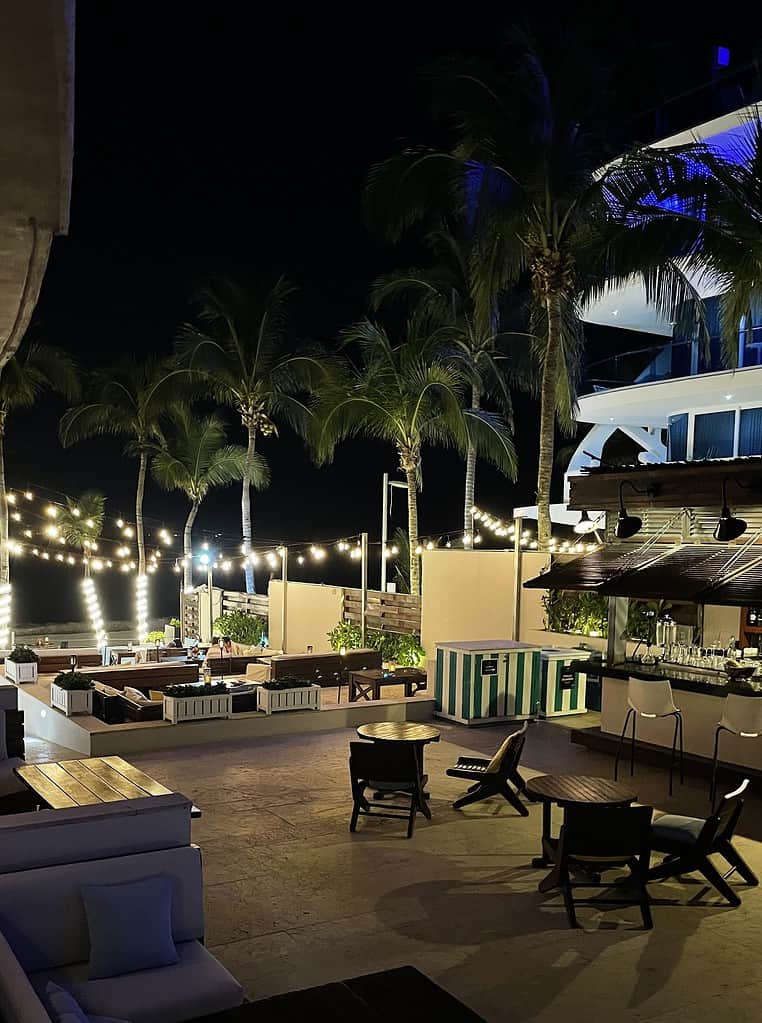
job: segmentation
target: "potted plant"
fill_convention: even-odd
[[[216,683],[195,683],[167,686],[164,690],[163,711],[164,719],[176,723],[184,721],[213,718],[228,718],[232,712],[232,695],[227,685],[223,682]]]
[[[93,682],[89,677],[79,672],[73,670],[59,673],[51,685],[51,694],[50,698],[51,706],[63,712],[67,717],[77,713],[92,714]]]
[[[5,677],[17,683],[37,682],[39,657],[31,647],[24,645],[16,645],[9,655],[5,658]]]
[[[266,682],[257,688],[257,709],[264,712],[268,715],[278,711],[307,709],[320,710],[322,690],[320,686],[305,679],[291,678],[285,678],[277,681]]]

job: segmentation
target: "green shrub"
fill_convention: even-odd
[[[608,603],[606,597],[596,592],[551,590],[542,599],[546,614],[545,628],[554,632],[606,637],[608,625]]]
[[[403,666],[416,667],[423,663],[425,654],[418,637],[413,634],[399,634],[378,630],[367,630],[367,646],[379,651],[383,661],[392,661]],[[326,635],[333,650],[362,648],[362,635],[360,627],[355,623],[348,621],[341,621]]]
[[[340,621],[336,626],[327,633],[327,637],[332,649],[339,652],[342,648],[351,649],[359,649],[362,645],[362,634],[359,626],[349,621]]]
[[[7,659],[17,663],[39,663],[39,657],[30,646],[22,645],[16,645],[9,655]]]
[[[93,683],[91,679],[82,673],[75,671],[59,672],[54,681],[54,684],[64,690],[75,691],[85,691],[93,688]]]
[[[165,635],[163,630],[152,630],[145,636],[144,641],[146,643],[156,643],[157,641],[164,642],[164,635]]]
[[[244,611],[238,610],[221,615],[213,624],[214,634],[220,636],[227,636],[236,643],[255,646],[261,644],[263,637],[267,634],[268,624],[267,619],[260,616],[252,615]]]
[[[165,687],[164,692],[166,696],[183,698],[199,696],[214,695],[219,695],[227,692],[228,688],[224,682],[215,682],[217,683],[193,684],[194,683],[173,685]]]
[[[297,688],[307,688],[315,684],[309,680],[296,678],[287,678],[265,682],[262,684],[262,688],[273,691],[294,689]]]
[[[181,623],[179,619],[175,617],[171,617],[168,622],[168,625],[177,628],[181,628]]]

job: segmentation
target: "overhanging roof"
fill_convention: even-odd
[[[609,596],[625,596],[641,599],[663,599],[701,603],[743,605],[762,600],[762,547],[751,544],[744,546],[717,544],[687,544],[665,548],[652,544],[628,549],[626,545],[612,545],[562,564],[553,565],[549,571],[527,582],[527,588],[538,588],[594,591]]]

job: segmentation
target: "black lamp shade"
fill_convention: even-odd
[[[739,518],[732,516],[727,505],[723,506],[721,515],[713,534],[715,539],[720,542],[729,542],[734,540],[741,536],[747,529],[747,522]]]
[[[642,527],[642,520],[640,517],[628,514],[624,508],[620,508],[615,531],[615,536],[619,539],[627,539],[639,532]]]
[[[573,527],[575,533],[579,535],[583,535],[590,532],[595,528],[595,523],[591,520],[587,510],[582,510],[579,521]]]

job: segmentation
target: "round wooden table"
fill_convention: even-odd
[[[574,805],[626,806],[636,801],[637,795],[634,790],[623,784],[599,777],[568,775],[545,775],[527,780],[527,794],[530,798],[543,803],[543,823],[541,855],[533,859],[532,866],[543,867],[553,864],[557,841],[551,834],[552,820],[551,813],[553,803],[561,806]],[[556,886],[556,873],[554,869],[538,886],[541,892],[547,891]]]

